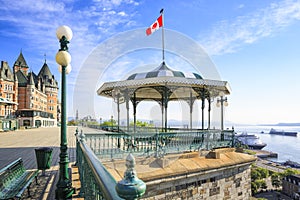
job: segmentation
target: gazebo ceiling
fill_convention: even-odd
[[[127,94],[131,94],[135,93],[135,97],[140,100],[152,99],[153,100],[159,100],[167,95],[169,100],[176,100],[189,98],[191,96],[198,98],[212,98],[218,96],[221,91],[226,95],[230,94],[231,90],[229,85],[227,81],[212,80],[204,79],[198,74],[194,73],[185,73],[178,71],[174,71],[167,67],[164,61],[159,67],[152,71],[143,73],[137,73],[130,76],[127,80],[110,82],[106,82],[98,89],[97,94],[103,96],[114,98],[117,92],[122,96],[127,93]]]

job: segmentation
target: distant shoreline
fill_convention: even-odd
[[[300,123],[278,123],[276,124],[259,124],[256,126],[300,126]]]

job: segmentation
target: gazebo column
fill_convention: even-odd
[[[164,89],[163,96],[164,105],[163,103],[164,106],[165,112],[164,115],[165,113],[165,132],[167,132],[167,118],[168,120],[167,115],[168,102],[169,100],[168,89],[166,86]]]
[[[136,98],[136,94],[134,91],[133,99],[133,103],[132,101],[133,105],[133,109],[134,123],[134,133],[136,133],[136,109],[137,105]]]
[[[212,99],[208,98],[208,130],[210,130],[211,120],[211,100]]]
[[[201,97],[202,104],[201,108],[202,112],[202,131],[204,128],[204,114],[205,102],[205,98],[203,97]]]
[[[167,112],[168,102],[166,102],[165,105],[164,110],[165,108],[165,132],[167,132]]]
[[[190,110],[190,128],[192,131],[192,127],[193,115],[192,117],[193,111],[193,104],[194,102],[192,96],[192,92],[190,92],[190,98],[189,102]]]
[[[126,92],[125,98],[126,102],[127,119],[127,132],[129,132],[129,96]]]
[[[117,98],[117,107],[118,117],[117,115],[118,121],[118,132],[120,132],[120,96],[118,93]]]
[[[190,106],[190,129],[192,130],[193,127],[192,126],[193,122],[192,124],[193,118],[192,116],[193,112],[193,104],[191,101]]]
[[[161,130],[163,133],[164,129],[164,101],[163,97],[160,103],[162,115],[161,114],[162,118],[161,117],[162,121],[160,122],[162,122],[161,126],[162,130]]]

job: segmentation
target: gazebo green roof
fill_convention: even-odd
[[[135,92],[136,97],[140,100],[147,99],[160,100],[162,97],[162,93],[159,88],[165,87],[171,89],[172,91],[168,98],[171,100],[185,99],[190,97],[191,92],[196,98],[200,98],[204,95],[198,93],[205,91],[207,93],[209,90],[210,94],[205,94],[205,98],[209,95],[213,97],[218,96],[221,91],[226,95],[230,94],[231,89],[227,81],[214,80],[204,79],[199,74],[195,73],[189,73],[185,72],[175,71],[170,69],[163,61],[160,66],[152,71],[132,74],[125,80],[110,82],[105,83],[98,89],[97,94],[103,96],[109,97],[113,97],[113,90],[117,89],[121,91],[126,90],[131,90]]]
[[[141,73],[136,73],[131,75],[126,79],[129,80],[133,80],[149,78],[162,77],[176,77],[189,78],[202,79],[202,78],[199,74],[195,73],[186,73],[179,71],[175,71],[169,68],[165,63],[166,62],[162,62],[160,66],[152,71]]]

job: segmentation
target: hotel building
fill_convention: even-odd
[[[21,51],[13,66],[13,70],[11,70],[7,62],[2,61],[0,71],[0,116],[2,119],[0,123],[0,130],[13,130],[19,128],[44,127],[57,125],[58,113],[58,83],[52,74],[45,60],[45,61],[38,74],[30,71],[22,52]]]

